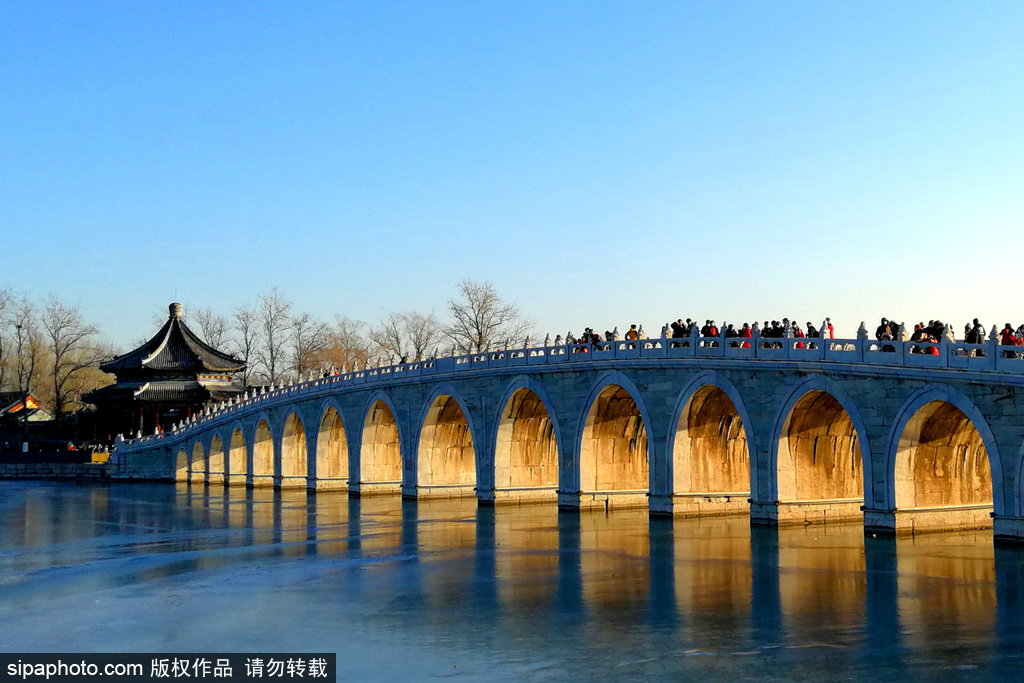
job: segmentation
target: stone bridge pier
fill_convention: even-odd
[[[410,498],[475,496],[482,505],[547,504],[570,510],[643,507],[653,515],[701,516],[747,514],[753,524],[810,524],[857,520],[872,530],[903,532],[991,527],[1002,540],[1024,538],[1021,480],[1024,441],[1024,362],[958,345],[942,344],[944,356],[915,357],[909,348],[889,355],[861,340],[825,341],[811,350],[676,346],[663,340],[589,347],[557,347],[442,359],[346,374],[285,387],[228,404],[168,434],[120,443],[114,457],[122,477],[176,479],[201,484],[339,489],[358,496],[393,494]]]

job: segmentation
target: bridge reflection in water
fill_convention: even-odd
[[[813,656],[815,671],[824,676],[892,674],[924,668],[938,672],[960,666],[1015,666],[1024,633],[1024,556],[1019,549],[995,547],[984,532],[938,533],[912,537],[864,534],[860,524],[799,527],[751,527],[744,517],[652,519],[642,510],[566,513],[549,506],[478,507],[474,499],[409,501],[387,496],[356,498],[341,493],[190,486],[182,483],[173,489],[157,485],[61,488],[35,485],[6,492],[0,531],[0,576],[23,576],[0,601],[0,616],[12,627],[26,614],[10,607],[53,592],[46,573],[116,558],[131,558],[131,563],[83,570],[59,584],[62,592],[136,586],[171,578],[200,586],[222,575],[255,567],[276,576],[296,603],[309,602],[331,615],[339,604],[358,604],[384,632],[461,642],[460,646],[499,652],[520,662],[587,655],[608,666],[611,655],[629,660],[629,675],[677,672],[713,664],[699,657],[715,657],[716,673],[766,671],[780,674]],[[274,638],[273,620],[243,624],[250,642]],[[318,638],[342,637],[343,624],[337,623]],[[110,637],[123,638],[125,626],[113,622]],[[69,627],[56,623],[54,637]]]

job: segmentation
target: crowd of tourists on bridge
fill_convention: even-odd
[[[660,338],[671,339],[673,348],[690,346],[692,339],[701,347],[718,347],[724,338],[730,348],[750,348],[754,337],[760,338],[763,348],[783,348],[783,341],[773,341],[791,337],[799,339],[834,338],[834,329],[829,317],[819,327],[815,327],[809,320],[804,327],[788,318],[764,322],[762,327],[755,321],[752,325],[746,322],[739,326],[729,323],[720,328],[714,320],[708,319],[701,325],[689,318],[681,318],[662,327]],[[630,341],[644,340],[648,338],[642,325],[631,324],[626,333],[620,337],[618,326],[602,335],[590,327],[585,327],[582,336],[576,337],[570,330],[564,338],[559,334],[554,341],[555,346],[572,345],[574,353],[587,353],[590,346],[603,347],[609,343],[621,340]],[[796,341],[795,348],[817,348],[816,341]]]
[[[587,353],[591,345],[599,347],[610,342],[618,341],[620,338],[617,325],[612,331],[606,331],[603,336],[598,333],[592,328],[586,327],[582,335],[577,339],[570,330],[563,341],[561,335],[556,336],[555,346],[565,344],[574,346],[573,353]],[[648,338],[641,325],[632,324],[629,329],[621,338],[630,341],[635,341]]]
[[[1008,321],[998,334],[999,344],[1005,346],[1024,347],[1024,323],[1015,328]],[[965,325],[965,342],[971,344],[983,344],[985,340],[985,331],[983,327],[975,317],[972,324]],[[1024,352],[1004,350],[1003,355],[1008,358],[1024,358]]]
[[[760,328],[755,320],[753,325],[745,322],[738,328],[732,323],[723,323],[724,329],[718,327],[714,320],[707,319],[704,325],[698,328],[696,322],[688,318],[684,321],[680,319],[666,325],[662,330],[662,336],[671,339],[688,339],[696,336],[700,338],[699,345],[717,347],[721,338],[727,339],[730,348],[750,348],[753,337],[759,337],[763,348],[782,348],[784,342],[768,340],[783,339],[789,337],[800,339],[825,337],[834,338],[834,330],[828,317],[818,329],[809,320],[804,328],[795,319],[783,318],[781,322],[777,320],[767,321]],[[794,347],[799,348],[816,348],[816,343],[811,341],[797,341]],[[686,345],[686,341],[671,342],[674,347]]]
[[[952,326],[944,323],[940,320],[930,320],[927,324],[920,322],[915,325],[913,331],[908,334],[905,326],[887,318],[882,318],[875,332],[875,339],[880,342],[889,341],[907,341],[925,344],[921,346],[914,345],[910,347],[910,353],[919,354],[940,355],[938,345],[943,340],[950,342],[956,341]],[[1010,323],[1006,323],[996,337],[1000,346],[1024,347],[1024,323],[1016,328]],[[987,341],[985,328],[976,317],[972,322],[965,325],[963,343],[982,345]],[[1002,351],[1005,358],[1023,358],[1024,353],[1015,349]],[[881,344],[882,352],[895,352],[895,345]],[[984,349],[972,349],[969,354],[979,357],[984,357]]]
[[[703,324],[690,318],[680,319],[662,326],[660,337],[669,340],[672,348],[687,347],[694,343],[702,347],[717,347],[724,342],[731,348],[750,348],[756,338],[763,349],[781,349],[784,345],[783,339],[795,338],[794,349],[817,349],[816,339],[835,339],[835,332],[830,318],[826,318],[819,327],[808,321],[803,326],[794,319],[766,320],[759,326],[757,322],[737,324],[725,323],[720,327],[713,319],[706,319]],[[909,347],[909,353],[939,355],[938,343],[944,340],[955,343],[953,327],[937,319],[917,323],[909,333],[904,325],[888,318],[882,318],[873,336],[878,342],[898,341],[919,343]],[[560,334],[554,339],[555,346],[570,345],[575,353],[587,353],[592,345],[601,348],[618,340],[635,341],[648,339],[642,325],[631,324],[625,334],[620,336],[618,326],[602,335],[588,326],[578,338],[570,330],[563,340]],[[1016,328],[1007,322],[997,336],[1000,346],[1024,347],[1024,323]],[[977,318],[965,326],[963,341],[968,344],[984,345],[987,340],[986,330]],[[1024,358],[1024,350],[1002,351],[1007,358]],[[878,348],[881,352],[895,352],[895,345],[881,343]],[[970,350],[971,355],[984,356],[984,350]]]

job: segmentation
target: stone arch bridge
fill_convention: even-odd
[[[644,506],[653,514],[706,515],[742,513],[761,523],[809,523],[862,518],[866,527],[892,531],[994,527],[996,538],[1024,539],[1024,361],[994,345],[877,343],[863,337],[851,340],[754,340],[748,348],[734,347],[735,340],[659,339],[526,349],[438,359],[346,373],[264,391],[217,407],[166,434],[119,442],[111,459],[117,476],[233,485],[341,489],[357,496],[398,492],[407,497],[476,496],[481,504],[549,502],[566,509]]]

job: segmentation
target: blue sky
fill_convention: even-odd
[[[109,337],[124,346],[150,332],[152,316],[173,299],[226,312],[275,285],[300,309],[328,319],[339,312],[372,323],[388,311],[443,311],[461,278],[488,279],[536,321],[539,334],[644,323],[650,333],[677,316],[736,321],[789,317],[819,321],[827,314],[850,336],[860,320],[941,318],[959,323],[977,315],[988,325],[1024,321],[1018,264],[1024,243],[1024,9],[1023,3],[571,2],[290,3],[268,2],[0,2],[0,284],[39,298],[50,292],[79,302]]]

